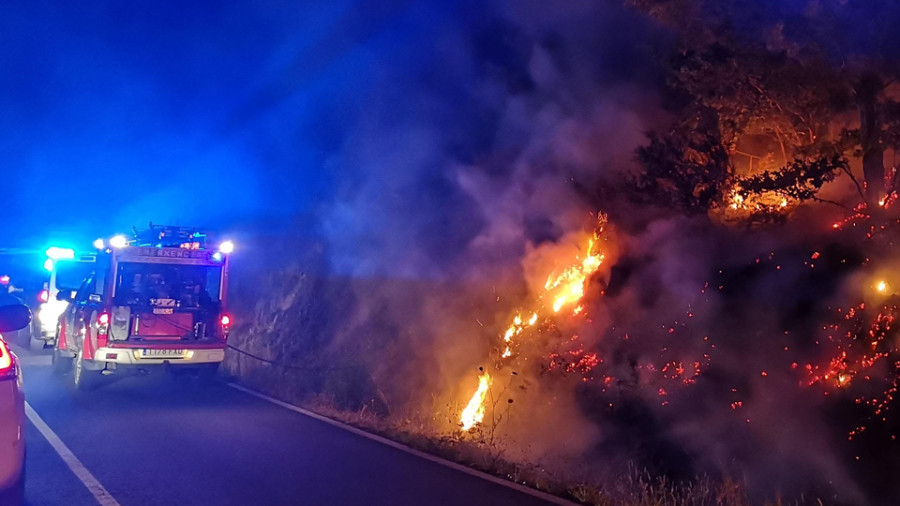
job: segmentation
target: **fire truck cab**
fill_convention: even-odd
[[[228,240],[214,249],[206,248],[206,235],[192,228],[151,226],[150,230],[131,239],[119,235],[106,242],[98,240],[95,245],[100,246],[94,267],[78,287],[60,287],[58,297],[70,303],[60,319],[53,351],[54,370],[61,373],[73,368],[74,385],[80,389],[90,388],[100,376],[128,370],[149,370],[154,368],[193,369],[212,376],[224,358],[231,319],[226,310],[229,255],[234,245]]]

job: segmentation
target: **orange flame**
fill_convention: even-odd
[[[603,254],[594,250],[595,243],[600,237],[606,222],[606,215],[600,214],[593,238],[589,240],[584,259],[578,258],[576,263],[556,276],[549,276],[544,287],[544,295],[553,299],[552,313],[559,313],[563,307],[576,304],[583,298],[586,281],[599,269],[605,258]],[[490,383],[490,377],[486,371],[481,377],[478,388],[462,413],[460,421],[464,430],[468,430],[483,421],[485,396]],[[531,312],[527,320],[523,317],[523,311],[518,311],[502,337],[505,350],[500,354],[500,362],[513,356],[513,339],[522,334],[524,330],[535,325],[540,320],[540,313],[547,308],[541,304],[540,310]],[[583,312],[584,307],[579,305],[572,312],[577,315]],[[498,369],[503,363],[497,363]]]
[[[491,378],[488,372],[485,371],[483,375],[480,376],[477,390],[463,411],[460,419],[463,430],[468,430],[472,428],[483,421],[485,410],[484,401],[491,383]]]
[[[791,205],[794,199],[789,200],[788,197],[773,191],[766,191],[742,195],[742,188],[739,186],[734,186],[724,200],[728,210],[732,215],[739,216],[755,212],[766,211],[784,211]]]
[[[606,256],[593,252],[594,240],[590,240],[588,244],[586,257],[580,263],[565,270],[555,278],[549,277],[544,288],[548,292],[556,292],[553,305],[553,311],[557,313],[565,306],[579,301],[584,296],[584,281],[599,269]]]

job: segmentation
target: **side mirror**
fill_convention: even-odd
[[[75,298],[75,292],[72,290],[64,289],[60,289],[57,293],[56,298],[57,300],[67,302],[73,302]]]
[[[28,326],[32,318],[32,313],[26,306],[19,304],[0,306],[0,332],[10,332],[19,330]]]

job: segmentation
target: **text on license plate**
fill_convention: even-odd
[[[184,350],[178,349],[142,349],[141,352],[141,358],[183,358],[184,354]]]

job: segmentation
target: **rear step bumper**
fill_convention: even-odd
[[[203,348],[205,349],[178,348],[179,353],[174,353],[176,349],[166,350],[174,352],[165,356],[146,356],[147,351],[157,352],[162,351],[157,349],[147,350],[140,348],[112,348],[104,347],[96,350],[94,354],[94,360],[98,362],[104,362],[125,365],[135,365],[148,366],[168,364],[172,365],[185,364],[185,365],[219,363],[224,360],[225,350],[220,348],[216,349]]]

